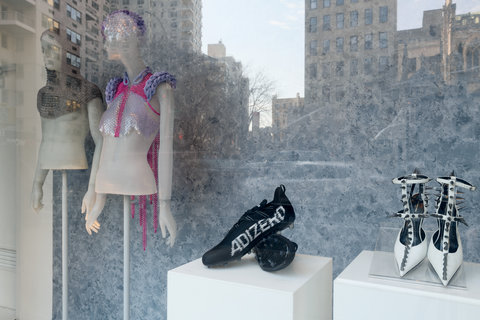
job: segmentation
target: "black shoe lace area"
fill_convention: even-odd
[[[270,202],[268,204],[266,199],[264,199],[260,204],[245,212],[234,226],[236,228],[238,227],[240,223],[246,221],[251,222],[255,222],[265,218],[269,218],[271,216],[266,212],[266,208],[267,210],[271,207],[273,207]]]

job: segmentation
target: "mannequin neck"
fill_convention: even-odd
[[[122,63],[123,63],[126,69],[129,79],[133,80],[136,77],[143,71],[145,70],[146,66],[144,62],[138,57],[131,59],[122,59]]]

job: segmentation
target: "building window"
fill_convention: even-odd
[[[317,79],[317,64],[313,63],[311,64],[310,65],[309,75],[310,73],[310,79]]]
[[[367,75],[369,75],[373,73],[373,57],[369,57],[364,59],[364,73]]]
[[[42,20],[41,24],[43,28],[47,28],[51,31],[55,32],[55,33],[59,34],[60,31],[59,22],[47,16],[42,14]]]
[[[358,3],[358,0],[351,0],[351,3]]]
[[[336,101],[342,101],[344,99],[345,93],[345,92],[342,86],[337,86],[336,89]]]
[[[380,23],[386,23],[388,20],[388,6],[383,6],[379,8],[379,19]]]
[[[99,7],[98,2],[97,4],[94,0],[93,2],[92,0],[91,5],[94,9],[99,10]]]
[[[344,0],[336,0],[336,4],[337,6],[341,6],[344,5]]]
[[[144,0],[137,0],[137,4],[139,5],[143,5],[144,4]]]
[[[80,12],[74,8],[67,4],[67,16],[68,16],[75,21],[81,23],[82,21],[82,16]]]
[[[311,17],[310,20],[309,31],[312,33],[317,32],[317,18],[315,17]]]
[[[322,87],[322,95],[323,101],[328,102],[330,102],[330,88],[326,86]]]
[[[16,51],[19,52],[23,52],[24,50],[24,42],[23,38],[16,38]]]
[[[326,54],[327,53],[330,51],[330,40],[323,40],[323,49],[322,53]]]
[[[354,27],[358,26],[358,11],[351,11],[350,14],[350,27]]]
[[[344,62],[342,61],[336,63],[336,67],[335,72],[336,76],[341,77],[345,76],[344,75]]]
[[[339,37],[337,38],[336,39],[336,51],[339,53],[343,52],[344,39],[343,37]]]
[[[358,51],[358,36],[351,36],[350,39],[350,50],[351,52],[355,52]]]
[[[67,64],[71,65],[75,67],[80,68],[81,66],[81,60],[79,56],[72,54],[68,52],[67,53],[66,57],[67,59]]]
[[[344,27],[344,14],[342,13],[337,13],[336,16],[336,25],[337,29],[343,29]]]
[[[330,6],[330,0],[323,0],[323,8],[329,8]]]
[[[322,77],[325,79],[329,78],[331,75],[330,68],[330,64],[328,63],[323,63],[322,66]]]
[[[379,35],[379,47],[382,48],[387,48],[388,46],[388,42],[387,33],[385,32],[380,32]]]
[[[325,31],[327,30],[331,30],[330,23],[330,15],[324,15],[323,18],[323,25],[322,29]]]
[[[317,40],[313,40],[311,41],[310,42],[310,55],[312,56],[316,56],[317,54],[317,50],[318,44]]]
[[[365,50],[369,50],[373,48],[373,34],[366,34],[365,37]]]
[[[5,104],[9,103],[8,102],[8,93],[10,93],[6,90],[2,90],[1,92],[2,92],[1,102]]]
[[[388,71],[388,68],[389,60],[387,56],[381,56],[379,59],[379,73],[382,73]]]
[[[353,76],[358,75],[358,59],[351,59],[350,62],[350,75]]]
[[[79,45],[81,45],[81,35],[73,31],[68,28],[66,29],[67,39],[69,40],[73,43]]]
[[[373,23],[373,14],[372,9],[365,9],[365,25],[369,25]]]
[[[122,3],[124,5],[129,5],[129,0],[123,0]]]
[[[317,0],[310,0],[310,9],[316,9],[317,7]]]
[[[60,0],[47,0],[47,2],[50,6],[56,8],[54,9],[59,9],[60,7]]]
[[[7,49],[8,47],[8,42],[7,35],[3,33],[1,33],[1,44],[2,48],[3,48]]]

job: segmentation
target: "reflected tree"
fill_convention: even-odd
[[[275,86],[273,81],[266,76],[262,71],[257,71],[249,80],[249,87],[248,92],[249,96],[248,98],[249,124],[252,122],[254,113],[259,112],[257,113],[263,114],[261,113],[271,112],[271,104]]]

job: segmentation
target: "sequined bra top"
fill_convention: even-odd
[[[129,87],[130,81],[126,72],[123,79],[118,77],[111,79],[106,88],[105,97],[108,105],[107,109],[102,116],[100,123],[100,130],[103,134],[115,137],[119,137],[127,135],[132,131],[147,137],[157,134],[159,129],[160,113],[150,105],[150,101],[160,83],[167,82],[174,88],[176,84],[175,78],[167,72],[157,72],[152,74],[149,68],[147,68],[133,80]]]

